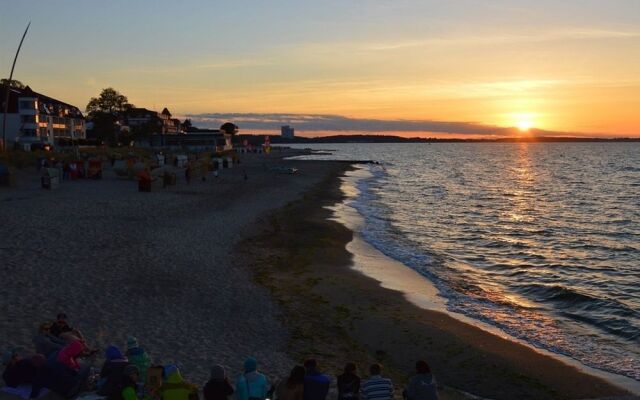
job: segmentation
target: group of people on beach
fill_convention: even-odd
[[[15,349],[5,352],[2,357],[4,368],[2,377],[6,386],[3,391],[26,389],[31,399],[38,398],[45,388],[65,398],[75,398],[84,390],[109,400],[197,400],[199,396],[198,387],[184,379],[177,365],[154,365],[150,357],[133,336],[127,337],[127,348],[124,353],[116,345],[109,345],[104,352],[105,360],[99,372],[83,362],[79,358],[95,356],[100,350],[89,348],[82,333],[68,324],[66,314],[60,312],[54,322],[41,324],[33,340],[36,354],[25,358]],[[306,360],[303,366],[295,366],[288,377],[272,385],[264,374],[258,371],[256,359],[250,357],[245,360],[243,373],[238,376],[233,386],[223,366],[215,365],[211,370],[210,378],[203,388],[204,400],[229,400],[233,394],[235,400],[326,400],[331,384],[330,377],[320,372],[317,362],[312,359]],[[369,367],[370,378],[363,380],[358,376],[355,363],[347,363],[341,375],[337,376],[338,400],[392,400],[394,396],[394,387],[390,379],[382,377],[382,368],[378,363]],[[416,373],[408,383],[402,395],[407,400],[434,400],[438,398],[435,380],[426,361],[417,361]]]

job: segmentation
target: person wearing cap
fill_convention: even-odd
[[[28,385],[32,383],[34,374],[35,371],[30,359],[23,359],[19,356],[18,351],[14,349],[5,352],[2,357],[2,363],[5,367],[2,377],[6,385],[13,388],[23,385]]]
[[[139,374],[140,382],[144,383],[146,379],[147,371],[152,362],[150,357],[143,348],[139,346],[138,341],[135,337],[129,336],[127,339],[127,348],[126,355],[128,359],[130,364],[134,365],[139,369]]]
[[[269,390],[269,386],[266,376],[257,371],[257,362],[255,358],[249,357],[244,361],[244,373],[238,376],[235,387],[236,388],[235,395],[236,400],[264,400],[267,396]]]
[[[198,396],[198,387],[184,380],[177,366],[173,365],[170,365],[165,367],[164,371],[165,381],[162,385],[159,390],[162,400],[189,400],[190,398]]]
[[[206,384],[203,391],[205,400],[227,400],[229,396],[234,393],[234,389],[230,383],[223,366],[219,365],[215,365],[211,370],[210,380]]]
[[[129,364],[127,358],[123,356],[119,348],[113,345],[107,347],[105,354],[105,361],[100,372],[100,378],[97,385],[98,389],[96,394],[103,396],[110,396],[115,392],[123,379],[123,372]]]

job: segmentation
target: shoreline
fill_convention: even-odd
[[[613,385],[618,386],[640,396],[640,382],[628,377],[597,369],[586,365],[568,356],[545,349],[536,347],[522,339],[517,338],[495,326],[485,322],[477,320],[462,314],[449,311],[446,306],[446,299],[440,297],[438,288],[426,277],[383,253],[365,240],[359,232],[364,220],[361,214],[343,201],[330,208],[334,213],[332,219],[339,222],[353,232],[353,240],[346,245],[347,250],[352,254],[353,260],[351,267],[365,275],[381,282],[382,287],[399,292],[411,303],[423,309],[443,313],[461,322],[481,329],[489,333],[527,347],[541,354],[558,360],[587,374],[602,378]],[[350,200],[357,190],[355,185],[362,177],[353,170],[347,172],[342,178],[341,187]]]
[[[500,337],[458,320],[442,312],[426,310],[413,304],[400,292],[382,287],[380,282],[367,276],[351,267],[353,256],[346,247],[353,240],[353,232],[334,219],[332,209],[346,198],[340,187],[342,173],[332,173],[322,184],[306,194],[302,200],[289,204],[269,217],[269,223],[258,236],[249,239],[253,247],[248,261],[253,265],[255,281],[269,289],[284,313],[282,321],[291,334],[288,347],[291,358],[300,360],[310,356],[317,358],[327,371],[338,372],[346,361],[355,361],[362,367],[376,360],[387,365],[387,372],[397,384],[404,381],[416,358],[427,358],[440,384],[446,387],[443,398],[462,398],[461,391],[492,399],[573,399],[630,395],[625,390],[521,344]]]

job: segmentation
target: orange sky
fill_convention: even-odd
[[[551,131],[572,132],[601,136],[640,136],[640,3],[636,0],[584,0],[550,1],[501,0],[444,2],[435,0],[369,1],[330,1],[314,4],[285,1],[269,4],[255,0],[231,4],[191,2],[176,4],[170,1],[129,3],[123,0],[101,3],[71,0],[56,4],[28,0],[4,3],[0,23],[0,69],[8,75],[14,50],[28,20],[33,20],[14,76],[38,91],[84,108],[90,97],[97,95],[103,87],[113,87],[129,97],[135,105],[155,109],[169,108],[175,116],[183,117],[206,113],[278,113],[331,114],[368,119],[453,121],[505,127],[529,126]]]

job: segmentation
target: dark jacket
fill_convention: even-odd
[[[337,376],[338,398],[340,400],[358,400],[359,398],[360,386],[361,378],[355,374],[351,373],[342,373],[344,374]]]
[[[124,388],[125,377],[123,373],[125,368],[130,364],[127,360],[120,359],[120,360],[106,360],[100,372],[100,378],[105,381],[97,392],[98,395],[111,397],[115,392],[120,391]]]
[[[61,324],[56,321],[51,325],[51,329],[50,330],[51,334],[55,336],[55,337],[59,337],[60,334],[67,332],[71,332],[73,329],[66,322],[62,324]]]
[[[6,385],[14,388],[21,385],[28,385],[32,383],[35,369],[30,359],[22,359],[11,365],[8,365],[2,375],[2,377]]]
[[[228,379],[220,380],[214,380],[212,379],[207,382],[203,390],[205,400],[227,400],[229,396],[233,394],[234,390],[230,383],[229,383]]]
[[[34,337],[33,342],[36,349],[36,353],[43,354],[46,358],[53,353],[60,350],[68,344],[63,340],[54,336],[55,335],[39,333],[38,335]]]
[[[73,397],[79,390],[82,383],[78,378],[78,374],[73,370],[58,362],[49,362],[42,367],[35,369],[31,395],[31,398],[37,398],[42,388],[46,388],[63,397],[68,398]]]
[[[415,374],[410,380],[403,394],[407,400],[438,400],[437,385],[434,376],[429,373],[424,374]]]
[[[330,378],[327,376],[316,371],[311,371],[305,376],[304,385],[303,400],[325,400],[328,393],[329,388],[330,384]]]

